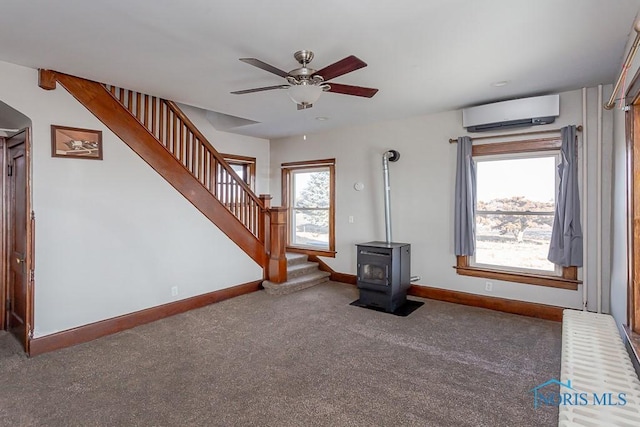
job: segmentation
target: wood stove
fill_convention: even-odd
[[[360,295],[359,303],[368,306],[381,308],[388,312],[393,312],[405,303],[408,289],[410,285],[410,244],[374,241],[357,245],[357,285]]]

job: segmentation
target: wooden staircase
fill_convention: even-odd
[[[39,70],[39,86],[50,91],[59,83],[211,221],[257,263],[265,269],[265,277],[274,284],[287,281],[285,250],[285,209],[278,207],[270,208],[270,195],[256,196],[250,188],[236,173],[174,102],[121,88],[107,85],[49,70]]]
[[[307,255],[295,253],[286,253],[287,265],[287,281],[280,283],[273,283],[269,281],[264,281],[263,286],[267,293],[274,295],[282,295],[287,294],[313,286],[328,281],[331,273],[319,270],[319,264],[315,262],[309,262]]]

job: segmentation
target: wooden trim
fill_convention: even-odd
[[[409,295],[459,304],[484,308],[503,312],[556,321],[562,321],[562,315],[564,308],[560,307],[536,303],[513,300],[502,298],[485,296],[450,290],[417,285],[411,285],[408,291]]]
[[[8,285],[7,245],[6,227],[7,221],[5,214],[0,215],[0,231],[1,235],[0,244],[0,271],[1,275],[0,288],[0,330],[5,330],[7,326],[7,317],[6,302],[9,290]],[[6,212],[8,208],[7,189],[7,168],[6,161],[7,155],[5,138],[0,137],[0,200],[2,204],[2,213]]]
[[[624,96],[624,101],[625,105],[631,105],[637,102],[638,98],[640,95],[640,67],[636,72],[631,82],[628,87],[625,95]]]
[[[326,159],[314,160],[303,161],[287,162],[281,164],[281,168],[293,169],[297,169],[318,166],[324,166],[335,165],[335,157],[330,159]]]
[[[467,276],[478,277],[528,284],[560,288],[572,290],[577,290],[577,285],[582,283],[577,277],[577,267],[563,267],[562,277],[511,271],[476,267],[470,266],[469,260],[469,256],[456,256],[456,266],[454,266],[458,274]]]
[[[640,333],[640,257],[635,250],[640,247],[640,160],[640,111],[640,69],[638,69],[625,95],[625,103],[629,105],[629,109],[625,114],[625,127],[627,162],[627,242],[628,269],[627,274],[628,278],[627,289],[627,322],[631,331],[636,334]]]
[[[333,255],[329,255],[335,258],[335,208],[336,210],[335,201],[336,200],[335,193],[335,186],[336,180],[335,171],[335,159],[333,164],[329,166],[330,170],[330,195],[329,218],[329,252],[333,252]]]
[[[334,270],[316,255],[309,255],[308,259],[312,262],[317,262],[319,265],[319,270],[331,273],[330,274],[330,280],[347,284],[356,285],[357,281],[357,277],[354,275],[337,272]]]
[[[25,260],[25,266],[27,273],[26,317],[27,321],[25,343],[25,350],[28,354],[30,350],[30,341],[33,335],[34,325],[34,303],[35,285],[34,281],[35,261],[35,213],[33,212],[32,197],[32,175],[32,132],[30,127],[25,129],[26,183],[26,202],[27,228],[25,237],[27,241]]]
[[[225,160],[227,159],[231,159],[231,160],[248,164],[251,163],[256,163],[256,159],[255,157],[245,156],[241,155],[224,153],[220,153],[220,154]]]
[[[247,175],[248,182],[246,182],[253,191],[255,189],[256,171],[256,158],[247,156],[220,153],[220,154],[228,164],[236,164],[248,167],[247,168],[248,176]]]
[[[638,376],[640,377],[640,334],[633,332],[627,325],[623,326],[624,334],[624,342],[630,357],[632,363],[635,369]]]
[[[471,267],[462,268],[458,267],[454,267],[459,275],[505,281],[533,285],[542,286],[572,290],[577,290],[579,282],[550,276],[522,274],[521,273],[497,271],[488,269],[482,269]]]
[[[357,276],[355,275],[343,273],[335,272],[335,271],[331,273],[330,280],[339,282],[353,285],[357,285]]]
[[[628,112],[630,116],[629,120],[631,127],[628,131],[630,136],[630,143],[629,152],[631,165],[630,190],[630,204],[631,232],[630,237],[632,250],[631,255],[631,280],[629,285],[628,306],[629,325],[634,333],[640,333],[640,257],[636,251],[640,246],[640,160],[640,119],[640,101],[636,100]]]
[[[578,281],[578,267],[576,266],[572,266],[568,267],[563,267],[562,276],[563,279],[574,280]]]
[[[280,205],[287,209],[286,215],[287,219],[287,223],[285,229],[285,241],[287,245],[291,240],[290,221],[289,198],[290,197],[289,190],[291,182],[291,175],[289,169],[283,168],[281,171],[281,200]]]
[[[424,298],[483,308],[509,313],[549,320],[558,321],[562,321],[562,317],[563,307],[552,306],[543,304],[479,295],[458,291],[439,288],[429,287],[425,285],[411,285],[408,291],[408,295]],[[334,271],[330,279],[346,284],[357,285],[357,276],[349,274],[337,273],[343,280],[339,280],[333,276]]]
[[[318,269],[321,271],[333,273],[335,272],[333,269],[320,258],[316,255],[311,254],[309,255],[308,256],[308,261],[318,263]]]
[[[335,257],[335,186],[336,178],[335,159],[322,159],[320,160],[282,163],[281,174],[281,205],[287,209],[286,243],[288,251],[308,254],[313,255]],[[291,172],[294,170],[320,168],[324,168],[329,167],[330,178],[329,189],[330,194],[329,213],[329,245],[328,250],[319,250],[310,248],[293,246],[291,244],[291,211],[289,203],[291,180]],[[288,166],[289,165],[294,165],[294,167]]]
[[[267,272],[269,281],[275,283],[284,283],[287,279],[287,264],[286,253],[285,232],[287,221],[286,208],[280,207],[272,207],[270,210],[270,241],[269,256]]]
[[[146,309],[82,326],[37,338],[31,340],[29,356],[34,356],[86,342],[171,316],[259,290],[261,286],[262,280],[258,280],[232,287]]]
[[[102,84],[56,72],[56,79],[66,90],[100,120],[124,142],[234,242],[260,266],[266,266],[266,252],[261,241],[255,236],[177,159],[173,156],[139,120],[125,111],[121,103]],[[237,178],[245,190],[250,190],[244,181]],[[251,191],[248,195],[259,203],[261,202]],[[237,177],[234,171],[224,163],[232,175]],[[197,132],[197,138],[202,136]],[[167,105],[172,105],[169,100]]]
[[[491,155],[497,155],[517,153],[551,151],[560,150],[562,142],[560,137],[551,138],[531,139],[520,141],[513,141],[496,143],[472,145],[472,157]]]
[[[306,254],[310,256],[322,256],[334,258],[337,252],[333,251],[320,250],[301,247],[287,246],[286,249],[287,252]]]
[[[45,90],[54,90],[56,87],[56,79],[55,72],[50,70],[40,69],[38,71],[38,83],[39,87]]]
[[[626,189],[627,225],[626,223],[627,241],[627,303],[626,322],[630,329],[634,331],[633,306],[632,302],[634,291],[634,285],[633,281],[634,275],[634,255],[633,257],[635,240],[633,236],[634,226],[633,222],[634,214],[634,207],[632,202],[634,193],[633,178],[633,123],[632,119],[635,114],[634,111],[635,107],[631,104],[630,109],[625,115],[626,159]]]
[[[627,296],[627,323],[632,331],[636,332],[640,332],[637,327],[640,323],[636,321],[634,300],[637,288],[635,281],[636,275],[638,268],[634,254],[635,248],[640,242],[636,236],[636,229],[635,222],[636,210],[635,197],[636,175],[635,170],[638,166],[638,162],[635,160],[634,151],[634,137],[635,133],[634,124],[634,118],[638,115],[637,106],[631,105],[629,110],[626,114],[625,120],[626,130],[626,150],[627,160],[626,164],[627,196]]]

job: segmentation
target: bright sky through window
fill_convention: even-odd
[[[555,198],[556,156],[488,161],[477,161],[477,201],[488,202],[495,199],[517,196],[522,196],[530,200],[544,202],[553,202]]]

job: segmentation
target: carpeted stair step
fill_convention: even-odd
[[[293,253],[288,252],[287,254],[286,252],[287,265],[288,267],[294,265],[306,263],[309,257],[305,254]]]
[[[304,263],[300,263],[292,265],[288,265],[287,270],[287,279],[289,280],[312,273],[318,271],[318,267],[319,267],[318,263],[312,262],[306,262]]]
[[[290,279],[285,282],[278,284],[267,281],[264,281],[262,284],[266,292],[272,295],[283,295],[291,293],[322,283],[327,282],[331,273],[318,270],[314,271],[314,272]]]

